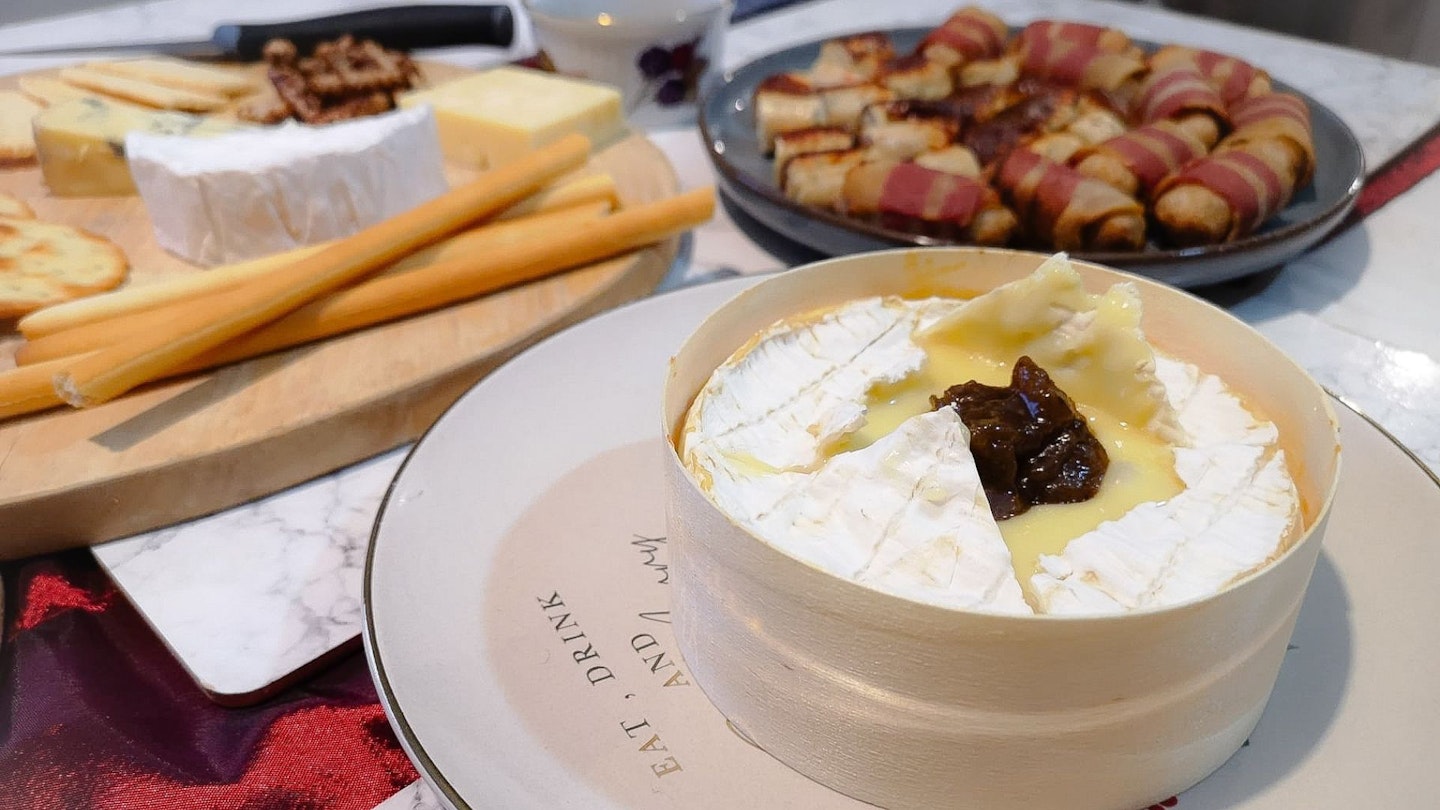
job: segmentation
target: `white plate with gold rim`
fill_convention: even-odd
[[[407,753],[444,802],[453,808],[840,808],[865,806],[794,773],[735,734],[689,678],[669,633],[659,396],[668,358],[707,314],[756,279],[736,279],[647,299],[574,327],[520,355],[461,398],[421,439],[390,486],[374,531],[365,574],[365,648],[380,697]],[[1376,426],[1341,406],[1346,465],[1325,540],[1276,690],[1249,744],[1206,781],[1178,797],[1182,810],[1413,807],[1440,793],[1440,771],[1431,762],[1440,745],[1440,690],[1433,686],[1440,650],[1433,642],[1440,592],[1429,584],[1440,564],[1440,482]]]

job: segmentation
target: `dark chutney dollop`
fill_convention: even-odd
[[[1108,455],[1069,396],[1056,385],[1047,372],[1026,355],[1015,363],[1009,387],[989,386],[973,380],[949,387],[941,396],[931,396],[932,410],[953,406],[971,433],[970,447],[995,520],[1003,520],[1021,514],[1033,505],[1082,502],[1096,496],[1109,465]]]

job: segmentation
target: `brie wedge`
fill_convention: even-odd
[[[240,131],[207,138],[130,133],[124,142],[130,170],[152,221],[158,244],[186,260],[203,265],[236,262],[350,235],[438,196],[447,189],[435,120],[429,109],[423,107],[318,127],[291,123],[278,127]]]

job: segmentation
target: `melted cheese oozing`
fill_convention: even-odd
[[[1037,570],[1040,555],[1059,555],[1069,541],[1092,530],[1105,521],[1117,519],[1141,503],[1165,500],[1179,493],[1184,486],[1175,473],[1172,447],[1159,437],[1103,411],[1083,405],[1079,408],[1109,456],[1110,465],[1099,492],[1094,498],[1080,503],[1036,506],[1020,515],[997,523],[1011,553],[1014,569],[1023,586]],[[994,386],[1009,385],[1012,363],[1002,358],[1018,358],[1021,348],[992,338],[979,351],[950,342],[942,336],[932,335],[916,342],[926,351],[927,361],[922,371],[896,384],[876,386],[867,396],[865,424],[828,450],[834,454],[860,449],[889,434],[911,416],[931,410],[930,395],[938,395],[951,386],[971,380]]]
[[[1300,526],[1298,502],[1274,425],[1253,413],[1215,376],[1152,351],[1141,330],[1138,291],[1125,283],[1093,296],[1059,257],[1027,277],[970,300],[871,298],[774,324],[736,352],[698,392],[678,437],[681,459],[719,510],[783,552],[833,573],[914,601],[993,612],[1103,614],[1176,603],[1214,592],[1263,566],[1283,550]],[[1039,506],[997,525],[990,515],[968,446],[969,436],[953,410],[931,411],[930,396],[972,379],[991,385],[1008,385],[1013,363],[1028,354],[1076,403],[1111,460],[1100,494],[1084,503]]]

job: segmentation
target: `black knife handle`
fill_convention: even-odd
[[[302,53],[307,53],[316,43],[348,33],[359,39],[372,39],[384,46],[404,50],[462,45],[490,45],[506,47],[511,44],[514,32],[513,14],[507,5],[423,5],[379,8],[303,20],[260,24],[229,24],[216,27],[213,39],[221,48],[243,60],[259,59],[266,42],[273,38],[291,39]]]

